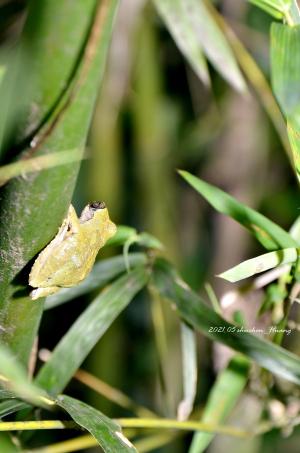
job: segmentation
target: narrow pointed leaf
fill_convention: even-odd
[[[300,14],[298,5],[296,0],[250,0],[250,2],[259,7],[274,17],[278,19],[283,19],[287,22],[288,26],[293,26],[300,23]]]
[[[117,423],[110,419],[99,411],[88,405],[80,401],[62,394],[57,400],[56,403],[68,413],[76,423],[91,433],[105,452],[110,453],[132,453],[137,451],[128,439],[122,434],[120,426]]]
[[[203,0],[175,0],[175,2],[170,0],[155,0],[155,4],[162,17],[174,38],[175,41],[201,79],[206,83],[208,82],[207,70],[203,60],[200,56],[203,52],[211,63],[216,69],[233,87],[239,91],[246,91],[246,86],[243,77],[236,62],[234,55],[224,35],[207,8]]]
[[[272,86],[277,99],[285,115],[289,117],[300,112],[300,92],[299,88],[300,78],[300,26],[291,27],[273,22],[271,29],[271,64]]]
[[[72,300],[75,298],[94,290],[102,288],[119,275],[126,271],[126,264],[123,254],[109,259],[98,261],[94,266],[91,272],[85,280],[77,286],[60,290],[57,294],[47,297],[44,309],[46,310]],[[139,253],[129,254],[128,258],[131,269],[145,265],[147,260],[146,255]]]
[[[30,80],[33,89],[29,92],[27,123],[22,132],[38,128],[43,123],[27,151],[35,156],[72,149],[83,150],[88,132],[100,82],[103,72],[118,0],[79,0],[75,2],[63,2],[59,0],[33,0],[30,5],[23,37],[24,45],[31,43],[30,54]],[[28,278],[29,269],[24,266],[52,239],[66,214],[73,192],[79,168],[79,160],[66,165],[58,166],[32,174],[28,179],[14,178],[0,189],[0,247],[1,251],[0,262],[1,270],[0,291],[0,321],[3,328],[0,332],[1,341],[9,346],[25,364],[27,364],[43,311],[43,298],[33,304],[29,297]],[[39,39],[32,39],[35,28],[39,29]],[[28,72],[28,67],[24,66],[21,72]]]
[[[201,422],[206,423],[211,423],[222,424],[230,414],[238,400],[248,380],[249,362],[245,357],[238,355],[231,359],[226,368],[220,372],[210,392],[201,418]],[[195,433],[188,453],[202,453],[210,443],[214,436],[214,434],[199,432],[200,433]]]
[[[7,416],[15,413],[22,410],[30,407],[29,404],[23,402],[18,400],[12,399],[10,400],[2,401],[0,404],[0,419]]]
[[[152,282],[159,291],[161,295],[168,299],[175,305],[179,315],[187,322],[199,330],[210,339],[217,341],[235,350],[244,354],[249,358],[257,362],[260,366],[281,377],[295,383],[300,384],[300,360],[297,356],[274,344],[252,334],[248,332],[243,328],[232,324],[228,322],[220,316],[203,302],[203,300],[186,285],[171,266],[172,265],[161,259],[156,261],[154,268],[154,274]]]
[[[228,83],[239,92],[243,92],[247,91],[246,85],[244,79],[236,61],[235,57],[227,40],[222,31],[210,13],[203,0],[181,0],[184,5],[186,14],[190,21],[192,29],[201,45],[208,60]]]
[[[4,389],[10,390],[14,395],[39,406],[45,406],[44,398],[47,396],[44,391],[30,381],[27,376],[23,365],[19,363],[12,353],[4,345],[0,345],[0,385],[4,385]]]
[[[198,76],[204,84],[209,85],[210,83],[210,79],[206,61],[202,51],[202,47],[191,25],[190,19],[186,11],[183,0],[155,0],[154,2],[158,12],[162,18],[169,31],[178,47],[186,58]]]
[[[178,420],[187,420],[192,411],[197,389],[197,350],[196,335],[194,329],[185,323],[181,323],[181,338],[183,381],[183,399],[178,406],[177,415]]]
[[[48,362],[43,366],[38,375],[36,381],[40,386],[52,393],[56,394],[62,391],[72,377],[74,373],[82,363],[95,345],[108,328],[120,313],[130,302],[133,298],[143,287],[147,281],[147,271],[143,268],[138,268],[121,277],[99,295],[79,317],[55,348],[53,353]]]
[[[117,231],[115,235],[107,241],[106,246],[113,246],[124,245],[128,240],[137,235],[137,230],[134,228],[124,225],[118,225],[117,227]]]
[[[9,180],[18,176],[22,176],[23,178],[28,177],[29,174],[61,165],[70,164],[74,162],[82,160],[84,157],[81,150],[77,149],[68,150],[57,152],[47,155],[34,157],[27,159],[21,159],[17,161],[0,167],[0,187],[8,182]]]
[[[287,128],[293,156],[294,164],[299,181],[300,179],[300,94],[299,90],[300,78],[300,26],[290,27],[285,25],[273,24],[271,30],[271,69],[273,89],[282,110],[286,116],[288,128]]]
[[[267,13],[277,19],[283,19],[284,15],[281,11],[269,5],[269,3],[268,3],[263,0],[249,0],[252,4],[260,8]]]
[[[296,262],[298,258],[298,250],[294,248],[289,248],[287,249],[279,250],[272,252],[267,253],[251,259],[245,261],[220,274],[219,277],[220,277],[230,282],[236,282],[246,278],[248,278],[258,273],[264,272],[277,266]]]
[[[239,202],[231,196],[218,188],[204,181],[185,171],[179,171],[179,174],[220,213],[227,215],[246,227],[261,243],[266,249],[271,250],[282,248],[298,247],[298,243],[284,230],[276,224],[264,216],[253,209]]]

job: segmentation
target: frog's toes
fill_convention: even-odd
[[[62,288],[55,286],[51,286],[53,287],[42,288],[38,288],[31,291],[30,296],[32,300],[35,300],[41,297],[46,297],[50,295],[55,293],[61,289]]]

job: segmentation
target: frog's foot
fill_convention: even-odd
[[[61,289],[60,287],[56,286],[50,286],[52,287],[42,288],[38,288],[31,291],[30,296],[32,300],[35,300],[41,297],[45,297],[55,293]]]

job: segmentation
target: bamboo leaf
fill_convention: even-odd
[[[191,25],[190,19],[186,13],[186,9],[182,0],[155,0],[154,2],[158,12],[168,29],[178,47],[191,65],[195,72],[205,85],[210,85],[210,79],[206,61],[202,51],[202,47],[198,40],[196,35]]]
[[[300,77],[299,73],[300,69],[300,59],[299,55],[300,49],[300,26],[290,27],[278,24],[273,24],[271,30],[271,69],[273,90],[284,113],[287,119],[288,129],[288,134],[292,150],[294,164],[298,178],[300,180],[300,98],[299,89]]]
[[[190,415],[192,411],[197,389],[197,347],[195,330],[185,323],[181,323],[181,337],[182,357],[183,383],[184,397],[178,406],[177,419],[182,421],[187,419]]]
[[[0,167],[0,187],[5,184],[11,179],[18,176],[22,176],[24,178],[28,176],[28,174],[33,173],[60,165],[64,165],[70,163],[82,160],[83,158],[81,150],[73,149],[69,150],[57,152],[47,155],[35,157],[29,159],[25,159],[9,164]]]
[[[185,171],[180,170],[179,174],[199,193],[219,212],[232,218],[247,228],[266,249],[272,250],[280,248],[298,247],[298,243],[287,232],[270,220],[258,212],[239,202],[228,194]]]
[[[101,260],[96,263],[90,273],[84,281],[78,285],[74,287],[61,289],[58,293],[48,297],[45,302],[45,310],[49,309],[70,301],[77,297],[78,297],[94,290],[102,288],[119,275],[126,271],[126,263],[123,255],[114,257],[105,260]],[[139,253],[133,253],[128,256],[130,267],[131,269],[145,265],[147,260],[146,255]]]
[[[252,86],[260,102],[273,124],[276,130],[284,148],[289,158],[291,153],[289,140],[287,135],[286,124],[282,114],[269,83],[269,82],[258,64],[236,34],[223,15],[219,13],[217,9],[212,2],[205,0],[210,12],[224,33],[233,50],[235,57],[241,68],[246,78]]]
[[[103,70],[117,4],[117,0],[78,0],[75,7],[72,2],[62,2],[58,0],[33,0],[27,18],[27,23],[22,39],[26,43],[34,42],[30,52],[34,95],[30,95],[28,111],[35,111],[38,105],[38,115],[32,123],[39,129],[27,151],[30,155],[44,155],[70,149],[84,149],[92,112]],[[0,247],[1,251],[0,262],[2,277],[0,284],[0,321],[3,328],[0,333],[1,342],[8,344],[23,362],[27,363],[43,310],[43,299],[38,300],[33,304],[29,297],[28,278],[29,270],[26,265],[53,237],[66,214],[72,195],[79,167],[79,161],[55,167],[33,174],[29,179],[15,178],[1,188],[0,207]],[[33,24],[38,24],[40,39],[32,39]],[[53,59],[53,51],[58,57]]]
[[[300,14],[298,5],[297,0],[249,0],[250,2],[259,7],[265,11],[269,14],[278,19],[284,19],[290,27],[300,23]]]
[[[272,252],[267,253],[251,259],[245,261],[220,274],[219,277],[220,277],[230,282],[236,282],[241,280],[252,276],[258,273],[264,272],[277,266],[296,262],[298,258],[298,249],[292,248],[287,249],[279,250]]]
[[[117,228],[117,231],[115,235],[107,241],[106,246],[115,246],[128,244],[132,244],[136,243],[143,247],[157,249],[163,249],[163,245],[157,238],[150,234],[145,232],[140,233],[134,228],[123,225],[119,225]]]
[[[60,395],[55,403],[68,412],[74,421],[92,434],[102,448],[104,452],[110,453],[117,452],[115,453],[138,452],[127,438],[122,433],[120,426],[115,422],[107,417],[99,411],[84,403],[75,399],[64,395]]]
[[[207,58],[228,83],[241,92],[246,90],[246,86],[231,49],[225,37],[202,0],[176,0],[175,2],[170,0],[155,0],[155,4],[158,10],[174,38],[175,41],[194,69],[201,79],[207,84],[209,80],[206,67],[203,60],[200,56],[203,51]]]
[[[47,406],[47,396],[44,391],[30,381],[26,375],[26,372],[22,365],[16,359],[11,352],[4,345],[0,345],[0,383],[4,388],[9,390],[22,399],[39,406]]]
[[[3,433],[1,433],[0,436],[0,442],[1,448],[3,453],[13,453],[20,452],[22,451],[20,447],[18,447],[14,444],[12,440],[7,434]]]
[[[255,6],[259,7],[266,12],[277,19],[283,19],[284,17],[284,13],[279,2],[266,0],[250,0],[250,3],[254,4]]]
[[[9,415],[14,414],[14,413],[30,407],[27,403],[13,399],[14,400],[10,400],[2,401],[0,404],[0,419]]]
[[[249,369],[249,362],[245,357],[237,355],[231,360],[226,368],[220,372],[209,394],[207,403],[206,403],[201,420],[204,423],[215,423],[222,424],[229,415],[237,402],[247,382]],[[188,453],[200,453],[204,451],[210,443],[214,436],[212,434],[200,432],[194,435],[190,448]]]
[[[300,110],[300,97],[299,88],[300,76],[299,72],[300,66],[300,26],[291,27],[273,22],[271,29],[271,66],[272,86],[281,108],[287,118],[294,115],[298,115]]]
[[[249,358],[257,362],[260,366],[281,377],[295,383],[300,384],[300,359],[295,355],[276,345],[249,333],[244,328],[231,324],[225,320],[203,302],[201,298],[188,287],[180,278],[173,268],[165,261],[161,259],[156,261],[154,268],[154,273],[152,282],[159,291],[161,295],[168,299],[175,305],[179,315],[187,322],[199,330],[210,339],[220,342],[233,349],[244,354]]]
[[[112,323],[120,313],[129,303],[139,290],[140,291],[146,283],[147,279],[147,271],[143,268],[139,268],[134,270],[118,279],[114,283],[98,296],[94,300],[84,312],[79,317],[55,348],[49,360],[42,368],[38,374],[36,381],[41,387],[52,393],[56,394],[62,391],[91,350]]]
[[[129,240],[137,235],[137,230],[134,228],[124,225],[118,225],[116,234],[107,241],[106,246],[114,246],[123,245]]]

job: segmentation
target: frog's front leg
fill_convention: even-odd
[[[55,293],[61,289],[61,287],[56,286],[52,286],[50,287],[42,288],[37,288],[30,292],[30,296],[32,300],[35,300],[42,297],[46,297],[50,295]]]

